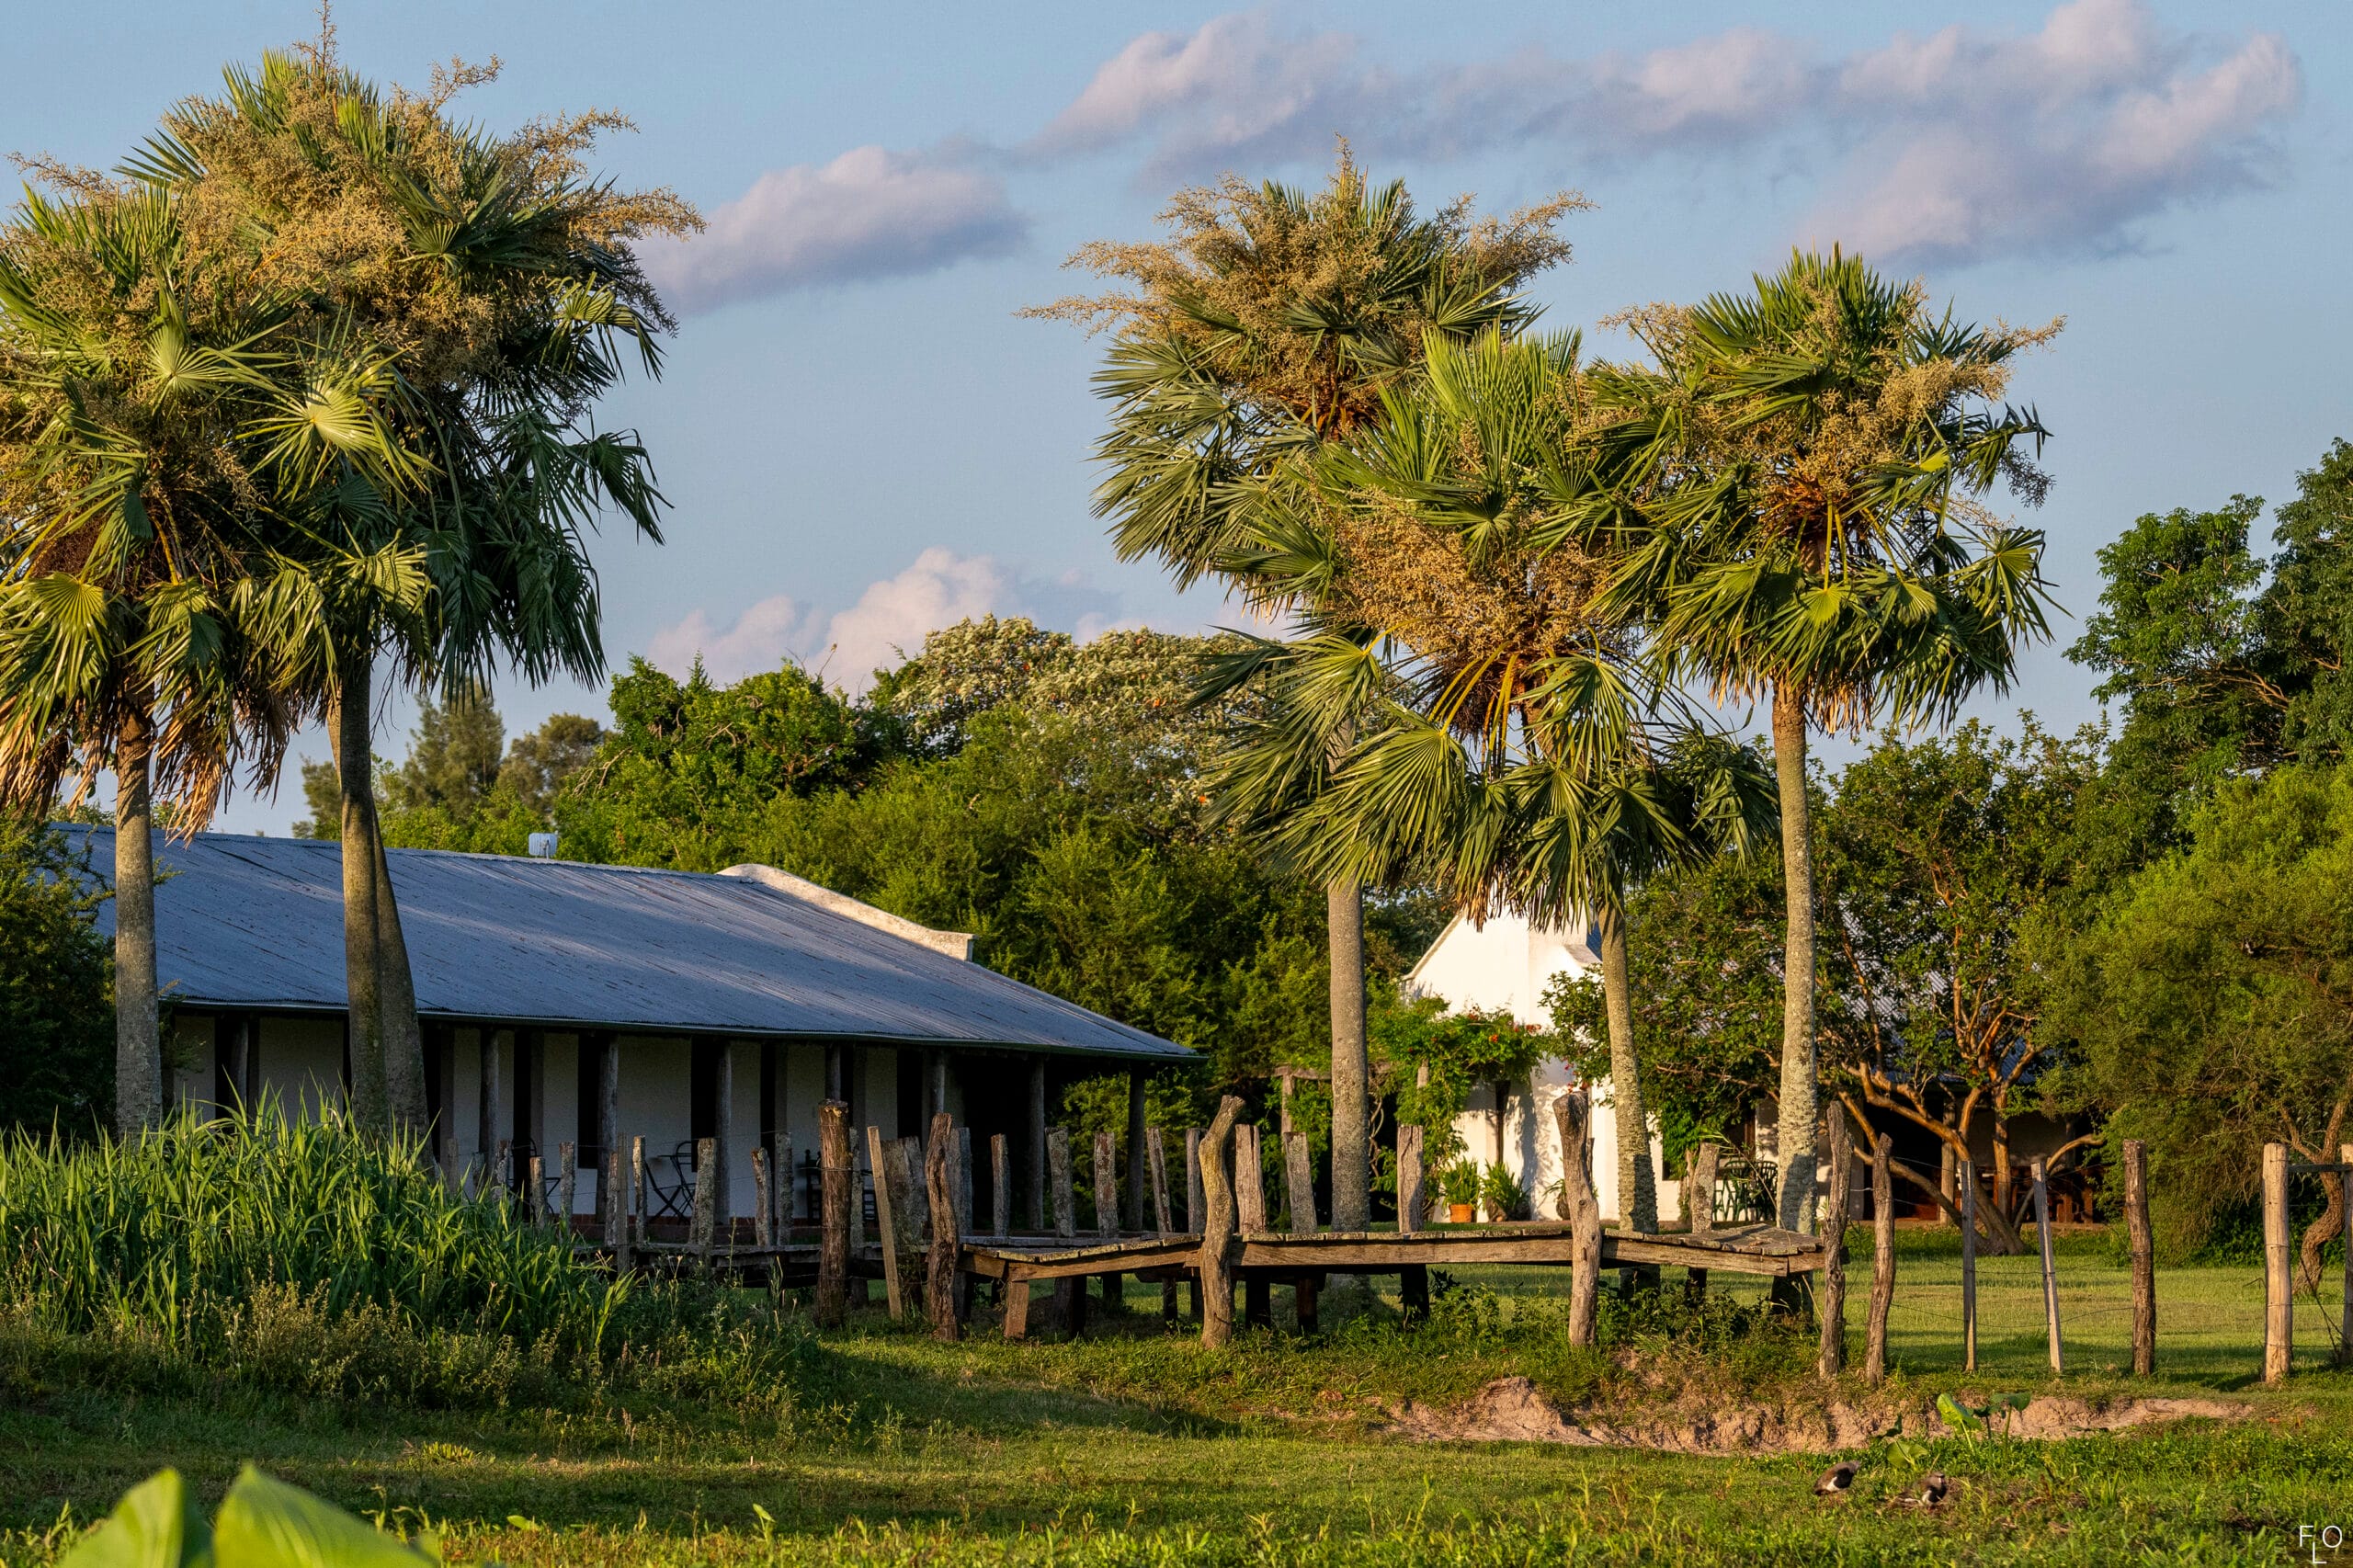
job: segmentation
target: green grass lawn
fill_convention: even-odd
[[[941,1346],[870,1313],[822,1336],[790,1319],[768,1329],[795,1342],[775,1389],[715,1388],[692,1367],[547,1403],[456,1410],[292,1396],[233,1382],[135,1389],[64,1374],[36,1353],[0,1351],[0,1551],[9,1564],[51,1562],[71,1537],[59,1514],[85,1521],[156,1465],[176,1463],[214,1495],[246,1459],[349,1506],[443,1529],[451,1558],[529,1563],[974,1562],[1138,1563],[1907,1562],[2286,1562],[2300,1523],[2353,1525],[2353,1376],[2314,1369],[2281,1394],[2253,1388],[2261,1290],[2249,1270],[2167,1270],[2161,1277],[2161,1392],[2228,1392],[2255,1405],[2260,1419],[2041,1444],[1953,1439],[1875,1445],[1853,1498],[1824,1504],[1810,1494],[1815,1457],[1707,1458],[1518,1444],[1421,1444],[1384,1434],[1385,1413],[1403,1397],[1441,1403],[1517,1371],[1564,1400],[1637,1401],[1689,1382],[1733,1401],[1819,1401],[1802,1335],[1674,1340],[1629,1332],[1608,1355],[1573,1349],[1557,1334],[1557,1276],[1476,1268],[1440,1323],[1416,1335],[1366,1319],[1308,1338],[1255,1334],[1218,1354],[1158,1326],[1156,1290],[1132,1291],[1126,1318],[1085,1342]],[[1983,1398],[2050,1390],[2031,1259],[1983,1260],[1984,1371],[1958,1376],[1957,1244],[1948,1234],[1905,1233],[1893,1394],[1919,1399],[1949,1387]],[[2143,1391],[2101,1369],[2122,1358],[2124,1277],[2090,1236],[2062,1246],[2073,1374],[2062,1387],[2097,1398]],[[1954,1503],[1932,1516],[1889,1506],[1904,1482],[1934,1466],[1961,1480]],[[1859,1343],[1869,1253],[1859,1245],[1850,1321]],[[2311,1310],[2306,1359],[2316,1366],[2326,1342]],[[1755,1297],[1755,1285],[1717,1275],[1726,1295]]]

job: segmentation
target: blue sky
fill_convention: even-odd
[[[2143,512],[2256,493],[2278,501],[2347,420],[2348,75],[2342,7],[2329,4],[1984,4],[1947,9],[1817,6],[1087,6],[807,7],[346,2],[335,14],[346,61],[378,78],[422,84],[435,60],[501,58],[504,74],[464,102],[490,124],[590,106],[623,109],[639,129],[607,144],[602,166],[622,183],[670,185],[702,206],[710,232],[650,261],[684,310],[666,378],[611,399],[604,420],[642,431],[676,511],[660,549],[612,533],[600,543],[610,650],[680,667],[699,649],[722,675],[799,657],[849,683],[938,623],[989,609],[1081,631],[1140,622],[1183,631],[1233,619],[1211,591],[1176,596],[1153,567],[1115,562],[1087,504],[1096,346],[1073,328],[1014,315],[1077,286],[1060,261],[1091,237],[1144,237],[1171,189],[1228,170],[1313,183],[1345,133],[1375,176],[1403,176],[1427,206],[1464,191],[1502,210],[1575,187],[1597,205],[1567,224],[1576,258],[1538,284],[1554,326],[1581,325],[1603,353],[1620,346],[1592,324],[1620,306],[1736,285],[1797,244],[1838,240],[1928,284],[1970,318],[2069,322],[2018,385],[2051,425],[2054,493],[2039,513],[2062,603],[2080,616],[2097,598],[2096,551]],[[169,7],[46,6],[11,19],[20,58],[52,62],[0,98],[0,149],[111,165],[176,97],[213,86],[221,65],[314,31],[307,5],[215,3]],[[2025,705],[2060,724],[2097,716],[2065,621],[1990,715]],[[513,730],[561,708],[603,713],[596,692],[506,687],[498,696]],[[292,788],[274,801],[236,800],[220,825],[279,832],[300,811]],[[396,704],[380,748],[398,755],[408,710]]]

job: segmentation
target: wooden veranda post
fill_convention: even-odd
[[[1111,1242],[1119,1239],[1119,1217],[1115,1139],[1108,1131],[1097,1132],[1094,1143],[1094,1176],[1097,1232],[1098,1240]],[[1108,1313],[1118,1313],[1123,1307],[1121,1275],[1115,1271],[1099,1277],[1103,1310]]]
[[[502,1143],[501,1130],[505,1120],[504,1097],[506,1077],[504,1066],[503,1045],[507,1030],[483,1028],[479,1032],[479,1070],[477,1151],[484,1169],[476,1190],[486,1194],[494,1184],[504,1187],[509,1179],[496,1156]]]
[[[841,1100],[829,1098],[819,1107],[820,1251],[814,1314],[821,1326],[836,1327],[846,1319],[848,1302],[850,1176],[852,1165],[848,1130],[848,1106]]]
[[[944,1110],[934,1114],[926,1154],[926,1179],[933,1228],[926,1280],[926,1305],[935,1339],[954,1342],[961,1335],[956,1290],[961,1236],[958,1231],[958,1207],[949,1154],[956,1142],[951,1117]]]
[[[2272,1142],[2263,1146],[2261,1179],[2262,1183],[2266,1304],[2263,1379],[2268,1385],[2284,1382],[2290,1369],[2292,1337],[2291,1264],[2293,1252],[2289,1212],[2289,1152],[2285,1143]]]
[[[771,1180],[767,1150],[755,1146],[750,1154],[754,1191],[754,1239],[756,1246],[767,1250],[776,1244],[773,1231],[773,1209],[771,1198]]]
[[[559,1167],[557,1202],[561,1223],[569,1238],[573,1231],[577,1192],[577,1160],[574,1143],[562,1141],[559,1144]]]
[[[2153,1233],[2149,1218],[2145,1141],[2127,1138],[2122,1143],[2126,1213],[2133,1302],[2132,1369],[2135,1376],[2147,1377],[2154,1375],[2156,1331]]]
[[[646,1154],[643,1136],[631,1137],[625,1172],[617,1176],[618,1202],[621,1217],[622,1233],[633,1243],[642,1245],[649,1239],[650,1185],[646,1178]]]
[[[1146,1175],[1147,1074],[1142,1068],[1131,1067],[1128,1076],[1126,1132],[1128,1154],[1126,1176],[1127,1207],[1125,1220],[1129,1230],[1140,1233],[1149,1224],[1145,1206]]]
[[[627,1275],[633,1264],[630,1216],[631,1168],[620,1148],[608,1144],[606,1153],[604,1176],[600,1183],[607,1205],[603,1236],[617,1275]]]
[[[1045,1135],[1054,1234],[1066,1241],[1075,1240],[1075,1198],[1068,1130],[1055,1127]],[[1052,1282],[1057,1328],[1073,1336],[1083,1331],[1086,1296],[1083,1278],[1058,1278]]]
[[[2036,1218],[2048,1340],[2048,1358],[2053,1375],[2064,1374],[2063,1353],[2050,1221],[2046,1162],[2039,1156],[2030,1165],[2033,1203]]]
[[[1972,1161],[1959,1161],[1957,1174],[1961,1187],[1961,1302],[1965,1370],[1974,1372],[1977,1369],[1976,1255],[1977,1251],[1976,1210],[1979,1192]]]
[[[1199,1146],[1204,1195],[1202,1239],[1196,1264],[1201,1290],[1203,1346],[1213,1348],[1229,1343],[1233,1327],[1233,1254],[1237,1239],[1236,1191],[1227,1172],[1227,1151],[1243,1103],[1238,1096],[1225,1096]]]
[[[598,1131],[600,1143],[598,1167],[608,1174],[614,1170],[613,1157],[622,1152],[620,1117],[621,1066],[619,1035],[608,1032],[601,1036]],[[600,1183],[597,1213],[609,1225],[609,1214],[617,1204],[625,1227],[631,1208],[619,1179]],[[635,1168],[634,1188],[641,1193],[645,1189],[642,1162]],[[640,1243],[646,1239],[641,1227],[636,1238]]]
[[[1004,1133],[992,1134],[989,1141],[992,1180],[992,1233],[1000,1240],[1009,1236],[1012,1210],[1011,1170],[1007,1138]]]
[[[716,1139],[706,1138],[696,1141],[691,1220],[691,1244],[698,1259],[707,1265],[715,1244],[717,1219],[716,1195],[720,1179]]]
[[[1600,1261],[1600,1212],[1588,1162],[1589,1107],[1582,1090],[1571,1090],[1555,1100],[1555,1115],[1562,1153],[1563,1203],[1573,1228],[1573,1267],[1568,1334],[1574,1346],[1591,1347],[1596,1342]]]
[[[1892,1135],[1880,1131],[1873,1138],[1871,1163],[1871,1189],[1873,1221],[1873,1274],[1867,1334],[1865,1380],[1876,1386],[1886,1375],[1888,1330],[1895,1283],[1894,1217],[1892,1192]]]
[[[902,1227],[904,1178],[896,1180],[898,1163],[876,1125],[866,1128],[870,1164],[873,1172],[887,1312],[895,1321],[904,1317],[905,1309]]]
[[[1050,1200],[1047,1173],[1047,1065],[1043,1055],[1031,1058],[1029,1074],[1028,1130],[1025,1155],[1029,1179],[1032,1228],[1043,1233],[1050,1225]]]
[[[1822,1222],[1824,1254],[1818,1314],[1819,1336],[1817,1371],[1824,1380],[1837,1377],[1845,1369],[1845,1234],[1851,1188],[1852,1140],[1845,1107],[1834,1096],[1825,1121],[1828,1161],[1828,1187]]]

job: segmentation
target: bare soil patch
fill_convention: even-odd
[[[1389,1431],[1425,1441],[1534,1441],[1581,1447],[1631,1448],[1695,1454],[1830,1453],[1860,1447],[1881,1437],[1953,1436],[1932,1405],[1921,1401],[1755,1403],[1732,1405],[1676,1404],[1626,1413],[1563,1410],[1523,1376],[1497,1379],[1461,1403],[1443,1409],[1408,1401],[1395,1409]],[[2251,1406],[2222,1399],[2188,1397],[2128,1398],[2100,1403],[2065,1396],[2037,1396],[2018,1409],[1995,1409],[1986,1420],[1989,1432],[2021,1439],[2055,1439],[2197,1418],[2234,1421],[2251,1417]]]

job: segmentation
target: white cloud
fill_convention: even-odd
[[[1490,148],[1546,149],[1594,164],[1674,154],[1731,161],[1759,155],[1826,166],[1824,192],[1802,233],[1891,259],[1966,261],[2006,251],[2106,251],[2134,244],[2144,222],[2171,209],[2263,186],[2278,159],[2270,136],[2302,99],[2301,67],[2283,40],[2262,32],[2226,41],[2166,31],[2142,0],[2066,0],[2033,32],[2003,35],[1958,26],[1834,57],[1782,34],[1746,26],[1640,53],[1563,58],[1533,49],[1493,60],[1385,71],[1350,34],[1282,32],[1256,14],[1222,17],[1188,34],[1146,33],[1119,51],[1030,146],[1033,153],[1056,156],[1146,141],[1145,183],[1206,176],[1236,165],[1323,156],[1339,133],[1373,156],[1442,157]]]
[[[653,636],[646,655],[654,665],[682,677],[699,656],[713,680],[729,681],[792,662],[856,694],[867,688],[877,670],[892,667],[919,650],[927,633],[970,617],[1027,615],[1049,626],[1074,626],[1084,638],[1118,624],[1115,597],[1094,588],[1076,572],[1051,581],[1027,577],[989,556],[961,556],[945,547],[931,547],[901,573],[868,585],[855,603],[827,616],[781,594],[759,600],[722,629],[701,608]]]
[[[795,290],[934,271],[970,257],[1006,254],[1022,242],[1029,221],[1012,206],[1000,178],[940,150],[909,153],[870,145],[847,152],[823,165],[799,165],[763,173],[741,197],[716,209],[702,233],[645,244],[639,253],[647,271],[675,308],[688,313]]]

